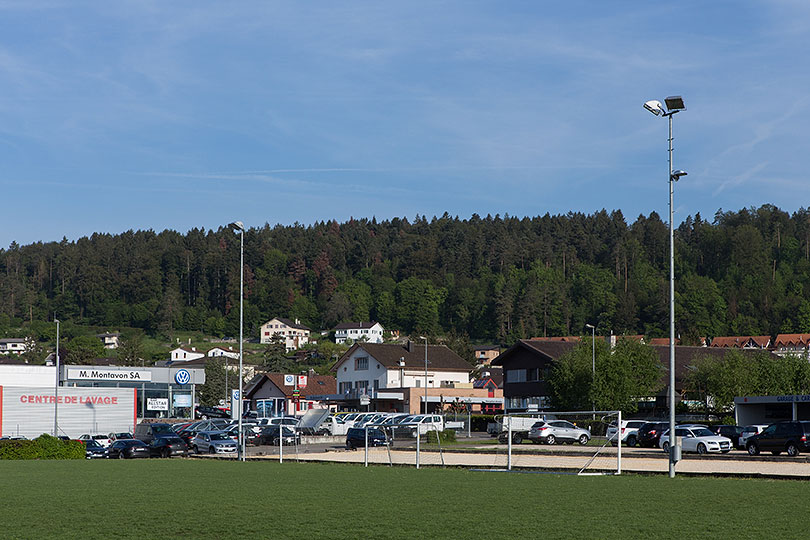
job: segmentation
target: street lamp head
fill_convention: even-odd
[[[656,100],[650,100],[644,103],[644,108],[652,113],[657,116],[665,114],[664,108],[660,101]]]
[[[689,174],[685,171],[681,170],[676,170],[671,173],[671,179],[675,181],[678,181],[680,177],[688,175]]]
[[[682,96],[671,96],[664,99],[668,110],[671,112],[673,111],[686,110],[686,109]]]
[[[585,328],[590,329],[595,329],[595,326],[590,324],[585,324]]]
[[[229,224],[229,227],[235,230],[236,231],[244,232],[244,226],[242,222],[240,221],[236,221]]]

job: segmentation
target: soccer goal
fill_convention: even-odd
[[[621,411],[553,411],[521,414],[510,414],[499,417],[495,427],[498,441],[492,466],[493,470],[546,471],[586,475],[621,474],[621,437],[615,436],[615,427],[621,425]]]

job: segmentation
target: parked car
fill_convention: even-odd
[[[147,444],[151,443],[155,438],[163,436],[174,436],[175,434],[171,424],[165,423],[140,423],[135,428],[134,438],[142,441]]]
[[[756,424],[754,425],[748,425],[743,427],[743,431],[739,437],[738,448],[746,449],[746,444],[748,439],[752,436],[760,433],[770,425],[768,424]]]
[[[576,426],[570,422],[563,420],[551,420],[549,421],[539,421],[535,423],[529,431],[529,440],[536,443],[554,444],[561,443],[572,444],[577,441],[581,446],[587,444],[590,439],[590,432]]]
[[[347,450],[353,450],[359,447],[365,447],[367,438],[369,447],[386,446],[392,446],[393,442],[388,439],[384,431],[379,428],[370,427],[368,428],[350,428],[347,432],[345,445]],[[367,430],[368,435],[365,434]]]
[[[694,427],[676,426],[675,433],[676,437],[681,437],[681,447],[683,452],[697,452],[698,454],[715,453],[728,453],[732,448],[732,442],[729,438],[716,435],[712,431],[705,427]],[[660,436],[659,445],[665,452],[669,452],[670,443],[669,438],[669,430],[667,430]]]
[[[110,446],[112,442],[108,435],[100,434],[90,435],[92,434],[82,434],[77,440],[83,441],[94,440],[106,448]]]
[[[638,429],[646,423],[646,420],[623,420],[621,423],[621,431],[620,440],[624,443],[631,447],[637,446],[638,438]],[[616,423],[612,422],[608,427],[606,431],[606,437],[615,447],[617,444],[617,435],[618,431]]]
[[[796,456],[801,452],[810,452],[810,421],[783,421],[770,425],[760,433],[749,437],[746,443],[746,449],[750,455],[756,455],[763,451],[769,451],[774,455],[778,455],[784,451],[790,456]]]
[[[120,439],[112,443],[106,450],[106,458],[111,459],[116,458],[121,459],[144,458],[150,458],[150,453],[149,446],[142,441],[135,439]]]
[[[296,427],[299,423],[299,418],[291,416],[282,416],[278,417],[263,418],[258,419],[257,423],[259,427],[263,427],[273,425],[283,425],[291,427]]]
[[[188,448],[184,441],[179,436],[162,436],[156,438],[149,444],[150,454],[153,457],[168,458],[175,455],[188,456]]]
[[[429,415],[415,415],[408,419],[402,421],[398,426],[398,428],[405,429],[409,429],[411,437],[416,437],[417,435],[423,435],[431,431],[442,431],[445,429],[443,417],[439,415],[427,414]]]
[[[283,439],[283,445],[291,445],[300,444],[300,435],[291,426],[274,425],[270,425],[262,428],[260,432],[246,438],[246,443],[255,446],[265,445],[278,446],[280,435]]]
[[[227,419],[232,418],[230,412],[216,407],[202,406],[198,406],[195,410],[195,417],[200,419],[219,418],[225,418]]]
[[[740,449],[744,448],[744,446],[739,446],[739,439],[744,427],[735,425],[717,425],[709,428],[715,434],[729,438],[732,442],[733,447]]]
[[[124,432],[119,432],[117,433],[112,433],[108,434],[108,438],[112,441],[118,440],[121,439],[131,439],[135,438],[132,433]]]
[[[644,447],[655,448],[659,446],[661,434],[665,431],[669,429],[669,422],[648,422],[639,427],[637,434],[637,442],[639,446]]]
[[[237,450],[237,443],[232,438],[220,431],[203,431],[196,434],[192,441],[191,445],[194,453],[235,453]]]
[[[86,459],[91,459],[102,458],[106,457],[106,448],[93,439],[80,441],[84,444],[86,452]]]

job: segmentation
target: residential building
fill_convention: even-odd
[[[489,345],[487,346],[481,346],[474,348],[474,357],[477,365],[489,365],[500,353],[500,347],[496,345]]]
[[[338,324],[335,328],[335,340],[337,344],[342,344],[349,340],[353,342],[383,343],[383,335],[384,329],[380,323],[372,321],[368,322],[350,322]]]
[[[769,336],[726,336],[722,337],[716,337],[711,340],[710,347],[749,349],[754,349],[767,350],[770,346],[771,340]]]
[[[264,344],[270,343],[275,336],[279,336],[284,342],[286,351],[291,351],[296,349],[309,342],[309,338],[311,330],[307,327],[301,324],[299,319],[293,320],[277,317],[263,324],[260,329],[260,342]]]
[[[4,338],[0,340],[0,354],[12,354],[17,355],[25,353],[31,344],[27,338]]]
[[[256,375],[252,381],[245,387],[245,398],[250,400],[250,409],[256,411],[260,417],[269,417],[287,414],[301,414],[307,410],[314,408],[327,408],[327,404],[311,396],[335,394],[336,388],[336,377],[319,375],[311,372],[307,375],[286,375],[282,373],[263,373]]]
[[[785,356],[789,354],[800,355],[806,357],[810,357],[810,334],[778,334],[773,344],[774,349],[774,353],[780,356]]]
[[[170,351],[170,362],[181,362],[193,360],[205,357],[205,353],[198,351],[193,347],[182,346]]]
[[[414,414],[425,410],[425,402],[429,411],[443,410],[445,406],[457,400],[479,410],[483,404],[492,402],[499,405],[503,402],[499,390],[491,399],[486,388],[474,389],[469,376],[473,366],[444,345],[427,345],[427,367],[425,355],[425,347],[409,341],[406,345],[395,344],[355,343],[332,367],[336,374],[337,394],[329,398],[341,407],[355,409],[368,407],[372,410],[408,412]]]
[[[235,350],[231,347],[224,347],[218,346],[207,351],[206,356],[211,357],[225,357],[238,360],[239,358],[239,351]]]
[[[120,345],[120,333],[105,333],[101,334],[97,334],[97,336],[102,342],[105,349],[117,349]]]

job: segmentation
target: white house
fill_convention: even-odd
[[[193,360],[205,357],[204,353],[197,351],[195,347],[186,347],[182,346],[175,349],[170,352],[170,360],[173,362],[180,362]]]
[[[264,344],[270,343],[275,335],[280,336],[284,341],[287,352],[288,351],[294,350],[309,342],[309,338],[311,330],[307,327],[301,324],[299,319],[293,321],[288,319],[277,317],[262,325],[260,329],[260,342]]]
[[[395,344],[355,343],[333,366],[336,376],[338,394],[364,393],[370,390],[401,388],[453,388],[457,385],[468,385],[470,381],[471,365],[450,349],[443,345],[431,345],[427,347],[427,370],[425,362],[425,347],[409,342],[405,345]]]
[[[30,345],[29,341],[25,338],[5,338],[0,340],[0,354],[17,354],[15,355],[24,354]]]
[[[239,359],[239,352],[230,347],[220,347],[218,346],[211,349],[207,352],[207,357],[227,357],[233,359]]]
[[[354,342],[363,341],[370,343],[382,343],[384,329],[380,323],[376,322],[364,322],[350,322],[338,324],[335,328],[335,340],[337,344],[343,344],[349,339]]]
[[[105,333],[103,334],[98,334],[97,336],[103,343],[105,349],[117,349],[120,345],[120,333]]]

